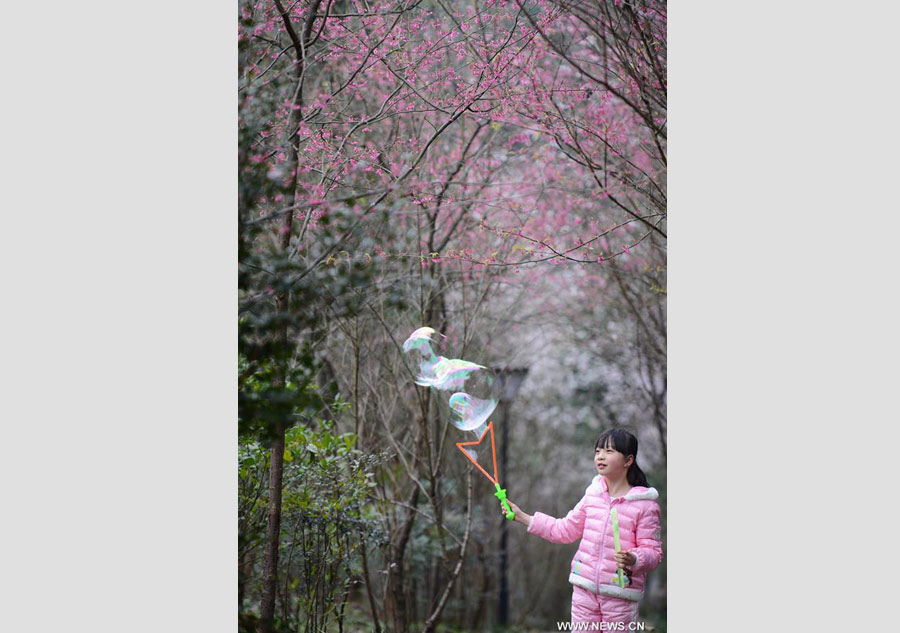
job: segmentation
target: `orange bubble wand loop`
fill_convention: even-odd
[[[501,488],[498,480],[496,452],[493,428],[493,422],[491,421],[487,428],[478,440],[475,441],[455,443],[459,449],[475,466],[483,475],[494,484],[496,490],[495,495],[500,501],[506,511],[505,515],[508,520],[513,520],[515,515],[508,503],[506,495],[506,489]],[[492,476],[462,447],[466,446],[478,446],[488,433],[490,432],[493,467],[494,476]]]

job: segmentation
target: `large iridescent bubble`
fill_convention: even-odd
[[[452,424],[462,431],[470,431],[479,436],[484,432],[489,417],[499,402],[499,384],[491,370],[484,366],[461,359],[445,358],[434,350],[440,346],[440,337],[432,328],[424,327],[413,332],[403,345],[403,349],[415,374],[415,384],[430,387],[437,392],[439,408],[447,412]]]
[[[422,327],[413,332],[405,341],[402,349],[410,365],[416,373],[414,380],[416,384],[423,386],[432,386],[436,379],[435,369],[442,358],[438,352],[440,348],[441,341],[435,330],[429,327]]]

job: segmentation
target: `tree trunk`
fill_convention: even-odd
[[[284,448],[285,446],[285,429],[283,424],[279,423],[276,432],[276,437],[271,450],[271,456],[269,480],[269,495],[267,525],[265,557],[261,606],[260,627],[261,633],[271,633],[273,626],[277,580],[278,555],[279,551]]]
[[[473,481],[473,470],[470,466],[467,471],[467,493],[466,516],[466,528],[460,548],[457,564],[451,573],[446,586],[432,613],[426,620],[424,624],[423,633],[435,633],[440,618],[449,598],[451,592],[464,564],[469,538],[471,533],[472,511]]]
[[[404,567],[404,557],[416,516],[416,508],[418,504],[420,489],[414,484],[412,495],[409,501],[409,506],[403,527],[399,534],[396,542],[392,543],[388,579],[393,605],[392,613],[394,624],[394,633],[408,633],[409,617],[406,595]]]
[[[260,629],[262,633],[272,633],[277,585],[278,552],[280,541],[280,529],[284,447],[285,443],[285,421],[279,420],[276,424],[275,440],[272,448],[266,546],[261,610]],[[284,203],[288,209],[295,204],[298,183],[297,168],[299,161],[299,151],[297,143],[293,136],[302,121],[303,96],[302,91],[304,64],[303,52],[310,39],[313,21],[316,17],[321,0],[314,0],[311,5],[303,33],[304,43],[300,42],[286,10],[279,1],[275,0],[275,4],[281,15],[286,31],[294,44],[296,89],[292,97],[293,107],[291,111],[285,142],[288,148],[285,166],[289,181]],[[280,230],[280,248],[286,253],[290,245],[293,213],[288,213],[284,216]],[[276,299],[279,313],[289,308],[287,293],[280,293]],[[284,386],[284,376],[274,379],[273,386]],[[283,344],[287,343],[287,326],[280,332]]]
[[[361,549],[361,554],[366,590],[371,610],[375,633],[381,633],[381,629],[377,606],[375,600],[372,590],[372,585],[369,572],[366,551],[366,544],[364,543]]]

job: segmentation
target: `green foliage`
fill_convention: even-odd
[[[255,440],[244,439],[239,442],[238,451],[238,481],[239,557],[242,558],[262,543],[265,528],[266,506],[268,501],[267,478],[269,463],[269,452]]]
[[[280,626],[286,630],[319,631],[337,615],[346,599],[351,585],[359,573],[359,548],[385,541],[371,507],[376,468],[388,458],[383,454],[365,454],[356,447],[357,438],[354,433],[338,432],[335,422],[329,418],[316,417],[288,429],[285,434],[284,469],[282,500],[282,524],[278,575],[280,586],[287,588],[287,617],[281,613]],[[261,442],[245,436],[239,444],[240,537],[242,551],[262,543],[265,527],[266,489],[268,452]],[[350,405],[339,396],[331,402],[330,411],[339,418]],[[314,386],[306,391],[318,391]]]
[[[285,544],[288,554],[283,572],[293,591],[294,605],[298,619],[304,621],[306,630],[320,630],[346,600],[348,589],[357,570],[359,548],[383,538],[375,522],[365,518],[371,491],[375,486],[373,471],[385,456],[365,454],[355,448],[357,438],[354,433],[336,433],[333,421],[321,419],[315,430],[302,426],[297,426],[289,430],[286,437],[283,507]],[[347,407],[346,403],[338,402],[338,412]]]
[[[378,462],[377,456],[365,455],[355,448],[356,438],[355,433],[334,433],[334,422],[324,419],[319,421],[319,428],[315,430],[302,426],[296,426],[287,431],[285,449],[285,493],[283,499],[283,509],[285,513],[298,512],[311,516],[348,518],[359,514],[370,489],[375,487],[373,468]]]
[[[239,430],[242,435],[255,435],[265,440],[274,436],[279,428],[287,428],[322,411],[336,391],[336,386],[328,382],[322,384],[319,392],[310,391],[309,386],[316,384],[325,364],[324,357],[329,323],[356,317],[365,307],[365,291],[371,284],[374,264],[361,257],[342,259],[336,264],[315,263],[318,256],[324,256],[340,244],[341,236],[351,230],[352,218],[338,211],[320,220],[316,243],[303,258],[290,247],[285,251],[273,243],[272,227],[242,222],[240,234],[238,341],[239,360]],[[383,300],[389,305],[400,305],[402,297],[389,293]],[[353,242],[364,247],[366,240],[361,238]]]
[[[314,378],[316,364],[309,353],[301,353],[294,363],[288,365],[286,370],[271,360],[265,359],[258,361],[255,367],[243,356],[239,357],[239,433],[245,437],[258,437],[266,441],[270,439],[278,423],[288,425],[304,412],[315,409],[319,402],[318,391],[299,387],[303,385],[308,386]]]

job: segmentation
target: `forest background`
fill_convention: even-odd
[[[242,631],[370,630],[391,632],[552,628],[569,614],[568,564],[576,546],[554,546],[503,525],[491,488],[454,449],[461,439],[426,391],[413,385],[399,345],[414,329],[430,325],[445,336],[442,354],[488,365],[517,388],[507,392],[494,417],[500,441],[502,483],[522,508],[562,516],[576,503],[593,475],[593,442],[606,427],[627,426],[641,439],[639,460],[661,497],[665,543],[666,439],[666,4],[652,1],[472,1],[260,0],[239,3],[239,618]],[[665,631],[666,562],[651,574],[641,614],[651,628]]]

